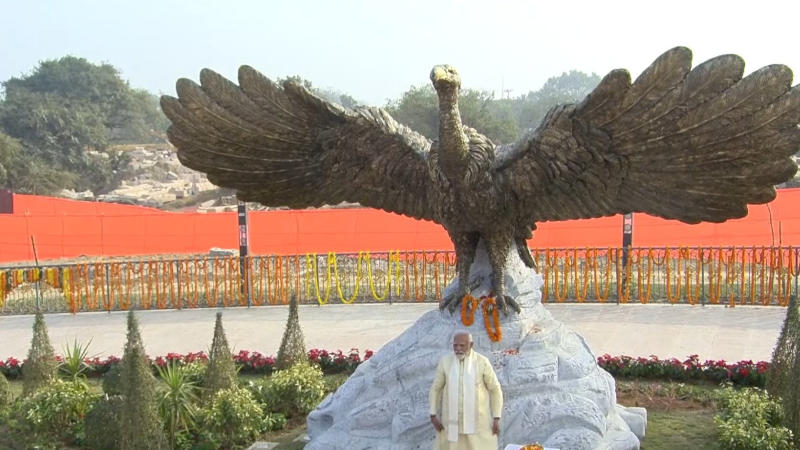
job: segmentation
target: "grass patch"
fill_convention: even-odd
[[[708,450],[720,449],[717,434],[717,430],[713,420],[714,411],[710,409],[697,409],[693,410],[673,409],[669,411],[657,410],[648,410],[648,425],[646,435],[642,442],[641,449],[646,450],[668,450],[693,448]]]

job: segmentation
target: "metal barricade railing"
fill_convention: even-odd
[[[381,253],[280,255],[212,257],[202,256],[171,259],[159,258],[0,268],[0,314],[32,313],[38,305],[44,312],[74,312],[112,310],[250,306],[287,303],[293,294],[302,303],[315,304],[342,303],[439,301],[445,286],[455,278],[455,254],[451,251],[397,251]],[[544,302],[616,303],[669,303],[786,306],[789,296],[798,293],[799,249],[791,247],[635,248],[581,248],[533,249],[532,254],[544,282],[542,293]]]

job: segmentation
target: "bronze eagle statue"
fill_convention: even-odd
[[[349,202],[437,222],[446,228],[457,253],[458,292],[440,303],[452,312],[470,290],[469,273],[479,239],[484,241],[493,271],[491,282],[499,306],[507,314],[509,306],[519,312],[519,305],[504,292],[505,260],[513,245],[528,266],[534,265],[526,242],[537,222],[590,218],[638,211],[687,223],[718,222],[747,215],[747,204],[764,203],[776,197],[774,186],[792,177],[798,168],[790,157],[800,149],[800,88],[791,86],[792,72],[783,65],[769,65],[743,78],[744,61],[736,55],[721,55],[691,69],[691,50],[679,46],[662,54],[633,83],[627,70],[612,70],[581,103],[554,106],[539,126],[512,144],[499,146],[461,121],[458,104],[460,75],[449,65],[433,67],[430,77],[439,99],[439,137],[433,142],[394,120],[385,110],[373,107],[349,109],[325,101],[294,81],[278,85],[248,66],[239,68],[239,86],[206,68],[200,73],[200,85],[184,78],[177,81],[178,98],[162,96],[161,107],[172,123],[167,133],[183,165],[207,173],[212,184],[235,189],[239,199],[268,205],[302,208]]]

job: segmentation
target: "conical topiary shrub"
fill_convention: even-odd
[[[121,365],[120,378],[121,389],[123,397],[123,407],[119,415],[120,439],[120,448],[124,450],[130,450],[162,449],[166,448],[166,439],[158,411],[156,387],[156,382],[147,359],[137,320],[132,309],[128,315],[127,340]]]
[[[0,371],[0,411],[11,404],[13,398],[10,390],[10,386],[4,374]]]
[[[214,333],[210,351],[207,369],[202,384],[205,389],[205,398],[213,398],[216,393],[223,389],[230,389],[236,385],[236,370],[233,359],[233,356],[229,348],[222,323],[222,312],[217,312]]]
[[[298,363],[307,361],[307,355],[302,330],[299,322],[298,307],[296,296],[292,295],[290,302],[289,314],[275,364],[276,369],[280,370],[287,369]]]
[[[797,295],[792,295],[790,299],[782,329],[774,351],[769,370],[767,374],[766,387],[769,393],[781,398],[784,414],[784,425],[790,429],[795,437],[795,448],[800,448],[800,419],[800,392],[797,385],[800,374],[800,314],[797,303]]]
[[[790,384],[793,388],[791,373],[794,363],[797,358],[798,344],[798,318],[797,301],[795,296],[791,296],[782,328],[773,353],[769,371],[767,373],[766,384],[766,388],[769,393],[776,396],[784,397],[786,389]]]
[[[37,311],[35,315],[33,327],[33,334],[30,347],[27,358],[23,365],[22,371],[23,383],[23,395],[31,394],[39,388],[46,385],[57,377],[57,362],[55,356],[54,350],[50,342],[45,321],[41,311]]]

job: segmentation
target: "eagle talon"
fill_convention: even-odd
[[[498,305],[505,316],[508,316],[508,308],[509,306],[518,314],[522,311],[518,303],[511,297],[507,295],[499,295],[496,300]]]

